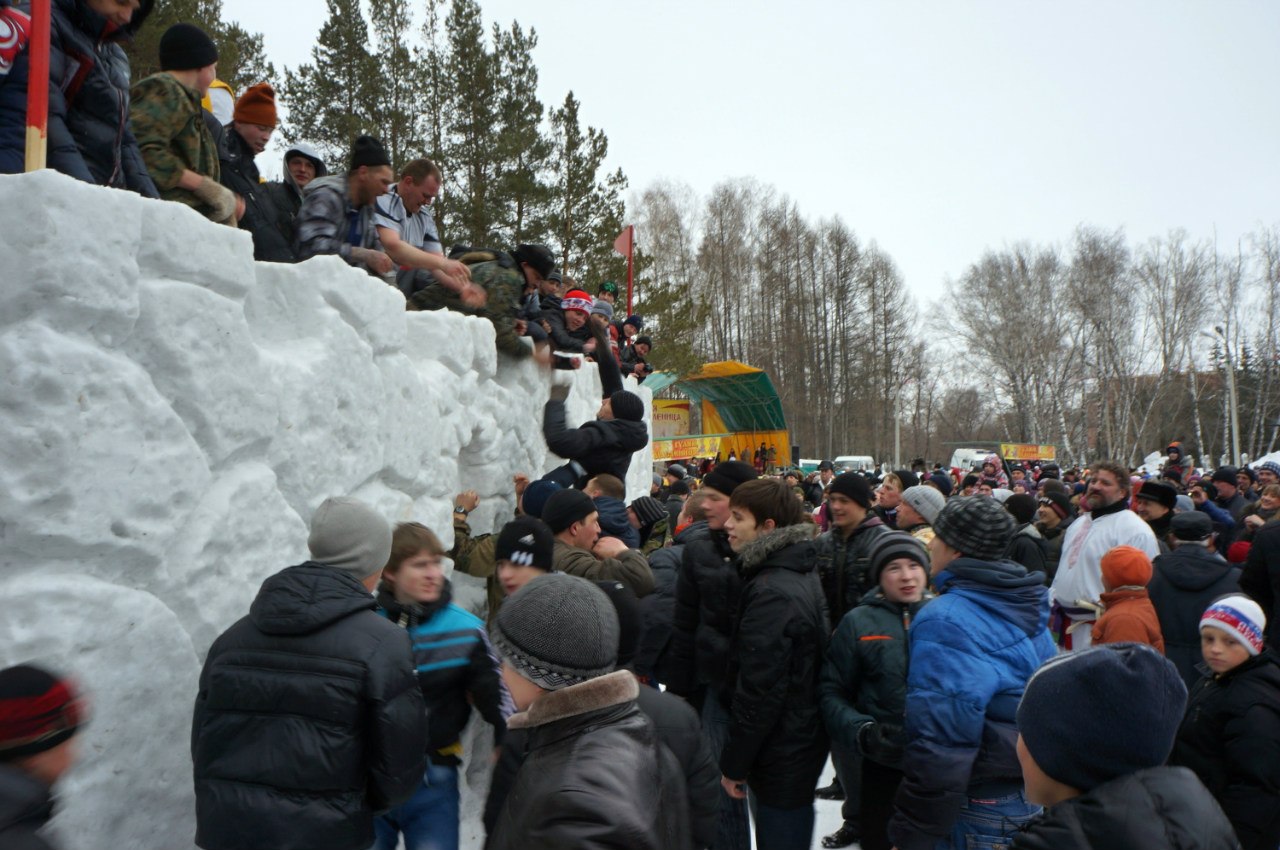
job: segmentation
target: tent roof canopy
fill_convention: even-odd
[[[645,380],[645,385],[657,392],[671,386],[696,401],[709,403],[714,406],[729,432],[760,432],[787,431],[781,402],[766,372],[736,361],[722,361],[704,365],[699,373],[680,379],[669,373],[656,373]]]

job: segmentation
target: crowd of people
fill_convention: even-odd
[[[620,286],[611,280],[599,283],[594,295],[558,270],[552,250],[542,244],[522,244],[508,249],[454,244],[447,252],[431,208],[444,180],[440,166],[427,158],[413,159],[393,173],[390,156],[376,137],[355,138],[345,168],[334,174],[311,146],[298,142],[285,151],[281,181],[265,182],[255,159],[265,151],[278,126],[276,91],[266,82],[250,86],[237,99],[217,77],[218,45],[197,26],[181,22],[164,31],[159,44],[159,72],[131,84],[129,64],[121,44],[140,28],[153,9],[154,0],[55,0],[52,13],[48,166],[82,180],[186,205],[213,221],[249,232],[256,261],[290,263],[332,254],[401,290],[409,310],[450,309],[486,318],[494,325],[498,350],[516,358],[533,357],[544,364],[572,370],[585,358],[611,357],[622,373],[643,381],[651,372],[652,337],[644,333],[644,317],[619,310]],[[20,173],[24,167],[30,21],[29,3],[0,0],[0,173]]]
[[[488,532],[471,528],[476,492],[457,494],[451,548],[422,523],[391,524],[369,506],[344,496],[324,501],[311,519],[307,559],[267,579],[246,616],[217,638],[206,658],[194,702],[191,741],[198,845],[207,850],[457,848],[463,731],[474,709],[492,729],[495,757],[484,814],[487,848],[810,848],[817,798],[842,800],[840,828],[820,841],[827,848],[1236,848],[1274,850],[1280,845],[1280,661],[1271,649],[1280,607],[1280,466],[1270,463],[1198,474],[1175,441],[1160,472],[1143,476],[1109,460],[1078,469],[1008,463],[993,454],[976,471],[918,467],[874,473],[780,469],[776,448],[762,443],[750,459],[673,463],[654,476],[649,494],[628,500],[625,485],[634,454],[648,443],[643,402],[622,383],[652,372],[642,317],[616,315],[620,287],[606,280],[592,294],[561,273],[547,245],[445,247],[430,210],[443,174],[430,159],[414,159],[396,173],[377,138],[358,137],[340,174],[304,143],[286,151],[282,181],[264,183],[255,163],[277,127],[276,93],[263,82],[232,99],[230,121],[219,121],[202,101],[216,86],[217,45],[197,27],[178,23],[160,39],[160,72],[132,84],[120,42],[144,23],[152,0],[54,0],[49,164],[81,180],[187,205],[213,221],[249,231],[256,260],[287,263],[332,254],[399,289],[409,309],[453,309],[490,320],[500,352],[568,370],[595,359],[604,391],[595,420],[568,427],[564,384],[554,384],[542,418],[547,448],[565,462],[537,480],[514,474],[515,518]],[[86,701],[72,680],[27,663],[0,671],[0,846],[45,849],[54,786],[74,762]],[[28,67],[26,3],[0,2],[0,84],[0,172],[18,172]],[[445,560],[486,587],[476,611],[455,603]],[[817,787],[829,759],[836,780]]]

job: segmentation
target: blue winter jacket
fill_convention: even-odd
[[[144,0],[127,27],[118,29],[88,7],[84,0],[52,0],[47,162],[51,168],[90,183],[135,191],[147,197],[160,197],[145,165],[129,124],[130,90],[130,66],[120,42],[130,39],[151,12],[155,0]],[[23,37],[8,44],[0,44],[0,173],[18,173],[24,170],[25,126],[27,101],[28,57]],[[0,0],[0,17],[29,12],[29,3]],[[8,49],[13,52],[11,66],[4,61]],[[9,31],[0,23],[0,34]]]
[[[889,836],[900,850],[931,850],[950,833],[959,812],[971,795],[994,796],[1020,791],[1023,782],[1015,748],[1017,736],[1015,713],[1026,683],[1037,668],[1055,654],[1055,645],[1048,631],[1049,602],[1043,576],[1009,560],[990,562],[960,557],[934,578],[939,597],[920,611],[909,632],[910,652],[906,705],[906,744],[903,762],[904,779],[896,796],[896,811],[890,825]]]

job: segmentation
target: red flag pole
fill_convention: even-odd
[[[628,315],[633,315],[633,263],[634,241],[634,225],[628,225],[628,251],[627,255],[628,265],[627,290],[628,294],[627,299],[627,311]]]
[[[25,170],[29,172],[45,168],[47,159],[47,125],[50,78],[50,0],[32,0],[31,7],[32,32],[28,45],[29,69],[25,158]]]

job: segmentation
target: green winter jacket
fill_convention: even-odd
[[[130,125],[149,173],[163,199],[183,203],[207,216],[213,210],[188,190],[177,185],[184,170],[190,170],[218,182],[220,178],[219,153],[214,139],[203,118],[200,92],[186,86],[168,73],[160,72],[137,82],[131,90]]]
[[[819,682],[819,698],[824,721],[831,739],[847,749],[866,750],[859,742],[859,729],[869,723],[878,723],[896,746],[879,746],[862,754],[890,767],[900,767],[902,730],[905,707],[909,650],[907,632],[909,623],[931,597],[909,606],[889,601],[877,586],[864,597],[860,604],[843,617],[828,644]]]

